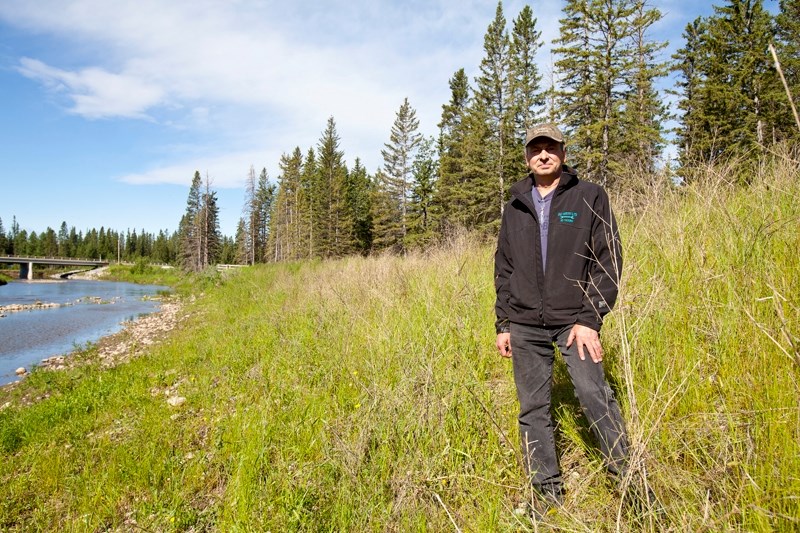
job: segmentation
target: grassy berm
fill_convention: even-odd
[[[640,509],[627,505],[607,477],[562,365],[557,365],[555,386],[557,435],[567,486],[565,506],[537,525],[513,510],[529,496],[518,457],[515,392],[509,363],[494,352],[492,244],[459,237],[429,253],[251,267],[207,285],[185,309],[191,315],[168,340],[128,363],[103,371],[88,351],[79,355],[89,362],[66,371],[37,371],[15,387],[0,391],[0,530],[25,531],[790,531],[800,529],[800,268],[800,207],[797,162],[776,158],[752,175],[750,188],[726,183],[734,169],[706,169],[705,178],[680,189],[639,183],[626,198],[616,198],[627,258],[620,302],[603,329],[607,368],[628,421],[634,452],[632,482],[650,484],[661,504]]]

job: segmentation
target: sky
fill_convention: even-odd
[[[329,117],[334,117],[348,168],[359,158],[370,174],[382,166],[381,152],[404,97],[417,112],[421,134],[436,135],[442,107],[450,98],[449,79],[462,67],[472,83],[478,73],[486,30],[495,16],[496,2],[473,0],[53,0],[0,0],[0,218],[7,233],[14,217],[22,230],[41,232],[50,226],[57,232],[63,221],[81,231],[103,227],[121,231],[174,232],[185,209],[189,186],[196,170],[218,191],[221,232],[233,237],[244,204],[244,183],[250,168],[266,169],[273,184],[279,175],[279,157],[299,146],[303,152],[317,145]],[[664,60],[682,46],[682,30],[694,17],[712,15],[714,2],[693,0],[650,0],[665,16],[653,29],[652,39],[669,41]],[[557,36],[563,0],[531,0],[530,5],[545,44],[538,56],[540,72],[546,76],[552,69],[551,41]],[[527,2],[508,0],[502,4],[509,25]],[[764,4],[774,12],[778,2],[767,0]]]

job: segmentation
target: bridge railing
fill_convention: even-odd
[[[42,261],[52,260],[65,261],[78,261],[85,262],[108,263],[111,261],[100,259],[83,258],[65,257],[43,256],[26,255],[22,256],[18,255],[13,255],[1,254],[0,259],[11,259],[29,261],[29,260]]]

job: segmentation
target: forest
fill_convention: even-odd
[[[348,168],[334,117],[329,118],[316,145],[288,148],[280,159],[279,174],[273,181],[264,169],[249,168],[242,211],[235,236],[222,236],[219,227],[217,197],[207,176],[204,180],[197,171],[192,178],[185,212],[175,231],[162,230],[157,234],[101,227],[78,231],[63,221],[57,231],[49,227],[39,233],[21,230],[15,216],[7,232],[0,218],[0,254],[106,258],[122,261],[144,260],[178,265],[195,272],[217,263],[248,264],[425,249],[462,230],[490,236],[496,232],[510,185],[525,175],[522,140],[526,128],[543,121],[558,123],[568,137],[568,163],[578,169],[581,178],[603,184],[615,197],[631,200],[657,180],[679,188],[697,177],[697,168],[741,159],[730,179],[746,187],[760,154],[784,143],[793,150],[800,135],[800,122],[792,100],[800,91],[800,0],[779,0],[777,15],[766,10],[761,0],[728,0],[714,6],[714,14],[688,23],[681,37],[682,47],[669,59],[662,57],[667,44],[650,37],[664,14],[643,0],[568,0],[559,19],[559,37],[553,42],[554,72],[547,79],[534,58],[543,44],[534,10],[526,5],[509,24],[500,1],[484,36],[484,55],[474,80],[461,68],[450,77],[451,100],[443,104],[437,137],[423,137],[413,105],[407,98],[400,104],[381,153],[384,165],[370,174],[357,156]],[[677,161],[663,160],[669,142],[677,148]],[[673,87],[661,90],[670,75],[676,80]],[[672,110],[666,103],[668,97],[676,102]]]

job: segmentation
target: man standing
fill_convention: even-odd
[[[607,194],[600,186],[579,180],[575,170],[565,165],[566,151],[562,132],[553,124],[540,124],[527,131],[525,153],[530,174],[511,188],[511,198],[504,209],[495,260],[496,314],[497,348],[502,356],[511,358],[520,408],[519,425],[525,466],[540,503],[559,506],[563,501],[562,480],[554,443],[551,403],[552,369],[556,345],[562,355],[583,410],[599,443],[609,472],[619,475],[628,457],[628,444],[620,409],[606,380],[602,363],[603,353],[599,335],[604,315],[610,311],[616,300],[622,264],[619,236]]]

